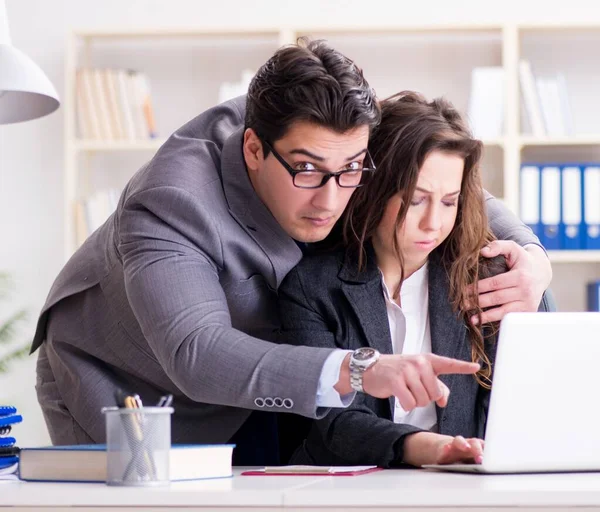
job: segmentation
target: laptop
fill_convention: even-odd
[[[508,313],[501,322],[485,438],[485,445],[482,464],[426,465],[422,467],[447,471],[496,474],[513,473],[600,471],[600,313],[586,312],[546,312],[542,313]]]

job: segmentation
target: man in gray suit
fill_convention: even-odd
[[[354,63],[321,42],[281,49],[256,73],[247,98],[238,98],[206,111],[174,133],[155,155],[127,184],[115,212],[74,254],[55,281],[40,316],[32,350],[39,348],[36,388],[53,444],[101,443],[106,439],[101,407],[114,404],[115,389],[139,393],[146,404],[154,404],[165,392],[174,394],[176,409],[171,428],[174,443],[218,443],[232,441],[259,448],[257,454],[237,458],[237,464],[264,463],[260,456],[272,438],[258,439],[256,432],[267,432],[265,418],[251,411],[292,412],[313,418],[323,416],[329,407],[346,407],[353,398],[349,369],[341,351],[271,343],[279,327],[274,299],[281,280],[301,260],[303,243],[324,239],[342,213],[355,187],[370,174],[377,179],[366,149],[371,128],[379,122],[379,109],[373,92]],[[550,280],[549,264],[541,248],[506,243],[494,249],[511,255],[516,264],[506,283],[496,282],[493,303],[502,305],[499,315],[511,308],[535,309]],[[431,400],[444,401],[446,389],[436,375],[443,373],[474,373],[478,365],[432,356],[426,364],[412,356],[397,356],[389,369],[370,381],[368,392],[378,397],[410,394],[410,377],[422,380]],[[488,201],[492,226],[499,239],[510,238],[524,245],[538,242],[531,232],[493,198]]]

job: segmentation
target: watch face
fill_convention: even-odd
[[[376,353],[375,349],[366,347],[356,350],[353,354],[353,358],[357,361],[366,361],[374,357]]]

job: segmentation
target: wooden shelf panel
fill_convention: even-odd
[[[273,28],[251,28],[247,29],[243,28],[236,29],[228,28],[221,29],[217,27],[211,28],[144,28],[128,30],[122,30],[118,29],[112,30],[78,30],[74,31],[75,36],[88,39],[122,39],[164,37],[170,38],[177,37],[181,38],[192,37],[206,37],[210,38],[217,37],[221,38],[228,37],[236,38],[239,37],[277,37],[281,33],[281,29]]]
[[[495,138],[493,139],[482,139],[482,143],[486,146],[497,147],[503,148],[505,144],[505,142],[504,138]]]
[[[535,146],[570,146],[593,145],[600,145],[600,134],[596,135],[592,134],[592,135],[571,136],[561,137],[547,137],[541,138],[529,136],[522,136],[519,140],[520,147]]]
[[[561,250],[556,251],[548,251],[549,258],[552,263],[600,263],[600,250],[577,250],[573,251]]]
[[[84,140],[77,140],[72,143],[76,151],[81,152],[85,152],[104,151],[108,152],[113,151],[156,151],[167,139],[154,139],[130,141],[122,141]]]

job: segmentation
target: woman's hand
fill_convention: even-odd
[[[428,464],[474,463],[479,465],[482,461],[483,456],[484,440],[473,438],[466,439],[460,435],[455,437],[428,432],[419,432],[406,436],[404,443],[404,453],[403,462],[416,466],[420,466]]]
[[[437,459],[435,464],[469,463],[482,464],[483,456],[484,441],[477,438],[472,438],[466,439],[461,436],[456,436],[449,442],[444,441],[440,446]]]

